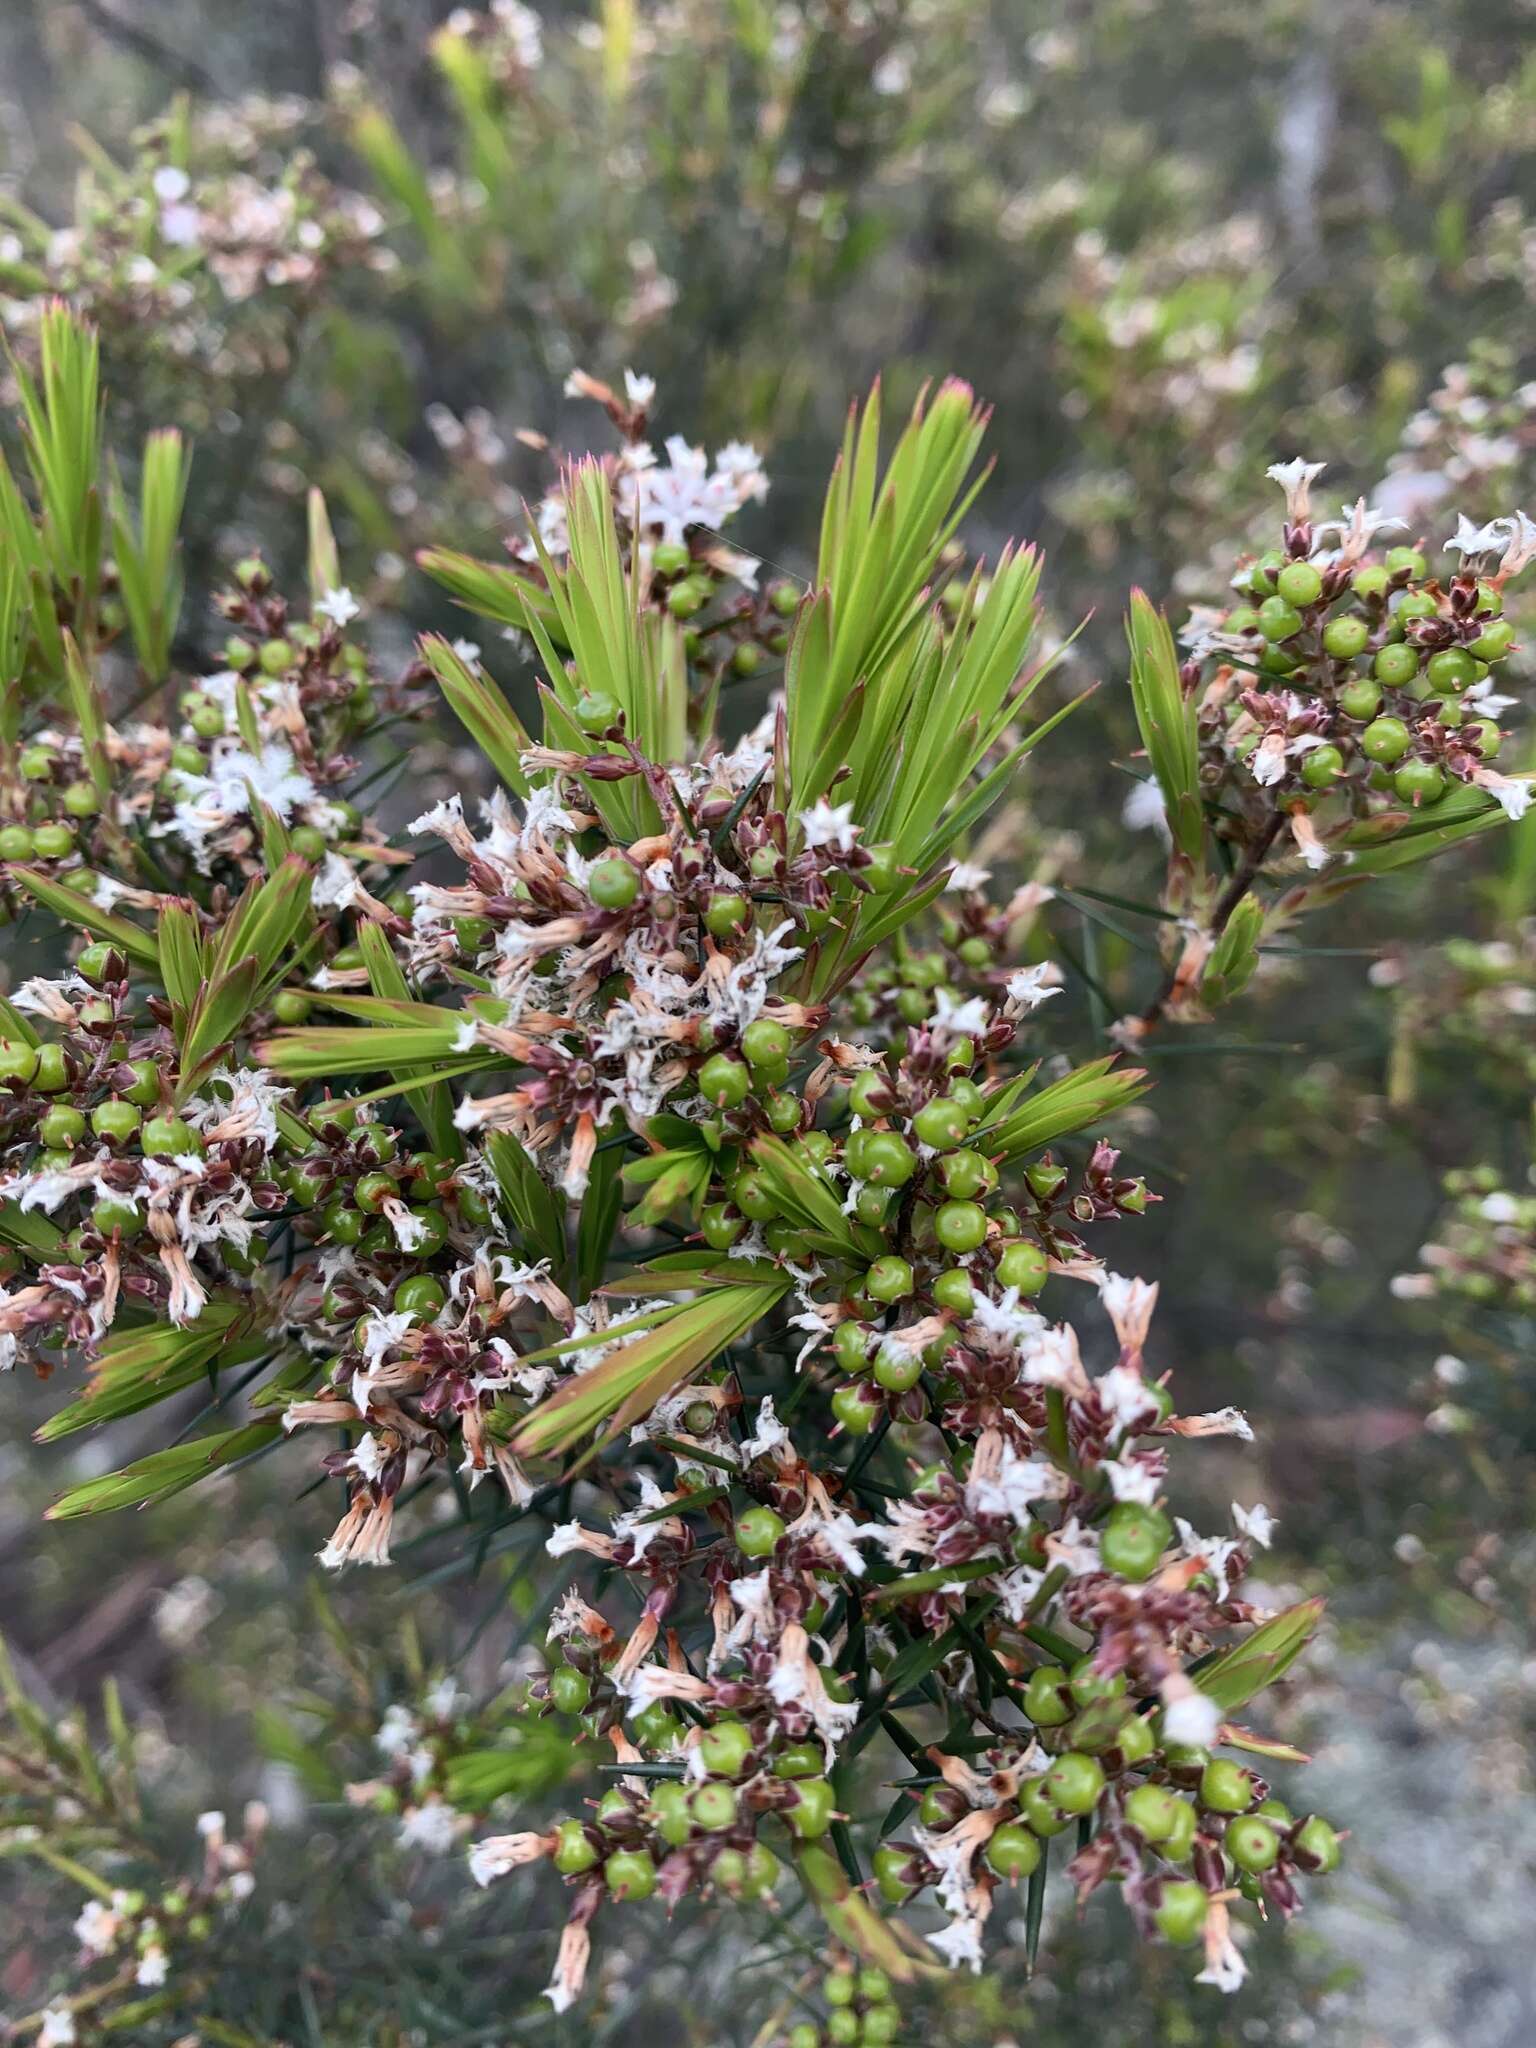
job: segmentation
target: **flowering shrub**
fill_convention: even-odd
[[[91,334],[59,308],[43,323],[37,383],[23,376],[26,487],[7,481],[0,602],[6,680],[3,887],[17,913],[85,943],[0,1007],[0,1344],[43,1370],[84,1361],[85,1385],[46,1424],[49,1439],[145,1410],[211,1380],[217,1423],[73,1488],[53,1508],[68,1517],[151,1503],[278,1445],[326,1432],[314,1464],[339,1497],[327,1566],[383,1565],[410,1520],[456,1502],[470,1549],[519,1525],[580,1581],[551,1581],[545,1671],[534,1692],[612,1754],[606,1789],[580,1816],[479,1833],[469,1867],[480,1883],[549,1863],[570,1897],[548,1996],[561,2011],[580,1995],[594,1921],[610,1902],[772,1899],[792,1864],[834,1942],[820,2033],[800,2025],[794,2047],[895,2038],[893,1989],[944,1960],[977,1968],[998,1891],[1024,1885],[1029,1950],[1039,1938],[1052,1853],[1078,1895],[1117,1886],[1138,1933],[1199,1948],[1199,1982],[1243,1980],[1238,1928],[1248,1908],[1287,1918],[1337,1862],[1339,1834],[1271,1789],[1269,1768],[1305,1761],[1245,1712],[1299,1657],[1316,1604],[1269,1612],[1246,1582],[1273,1521],[1261,1506],[1204,1536],[1168,1507],[1169,1454],[1185,1438],[1248,1435],[1235,1408],[1183,1415],[1155,1357],[1156,1288],[1119,1272],[1118,1231],[1158,1200],[1104,1130],[1148,1086],[1145,1072],[1098,1053],[1073,1067],[1046,1036],[1060,973],[1011,956],[1038,899],[989,900],[971,835],[1071,705],[1038,712],[1052,664],[1034,656],[1040,563],[1010,547],[963,575],[954,542],[986,426],[968,387],[948,382],[919,405],[882,463],[879,393],[852,417],[826,500],[813,585],[757,591],[755,563],[715,531],[767,487],[754,451],[643,441],[651,390],[579,381],[610,409],[623,446],[570,468],[503,565],[440,550],[425,565],[492,622],[526,634],[542,678],[530,735],[471,645],[431,636],[397,682],[375,676],[349,636],[359,610],[312,499],[307,618],[240,562],[223,608],[226,665],[171,683],[182,455],[157,441],[137,508],[115,490],[104,554]],[[1202,622],[1181,670],[1161,615],[1133,606],[1133,696],[1172,842],[1178,954],[1163,992],[1121,1037],[1234,995],[1261,934],[1325,898],[1332,868],[1264,904],[1255,892],[1289,842],[1309,868],[1337,861],[1350,885],[1417,860],[1521,807],[1526,786],[1487,767],[1499,735],[1477,665],[1508,653],[1497,601],[1528,546],[1519,514],[1457,537],[1476,565],[1436,582],[1413,548],[1376,556],[1363,507],[1334,529],[1312,521],[1312,469],[1292,464],[1282,551],[1244,571],[1247,617]],[[409,825],[410,848],[368,807],[431,678],[499,779],[476,818],[456,794]],[[395,1731],[418,1846],[442,1846],[524,1780],[452,1764],[413,1707]],[[783,659],[783,681],[758,724],[721,736],[728,689]],[[895,1804],[874,1795],[873,1769],[901,1769]],[[1402,747],[1373,750],[1374,731],[1400,726]]]

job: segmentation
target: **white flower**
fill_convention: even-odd
[[[1021,1005],[1027,1011],[1032,1011],[1051,997],[1062,992],[1059,973],[1053,962],[1046,962],[1039,965],[1019,969],[1010,976],[1006,984],[1006,992],[1010,1001]]]
[[[466,638],[457,638],[451,644],[452,652],[468,666],[474,666],[480,661],[482,651],[479,644]]]
[[[1021,1525],[1027,1521],[1030,1504],[1042,1498],[1059,1498],[1066,1487],[1065,1477],[1045,1457],[1021,1456],[1011,1445],[1005,1444],[994,1470],[988,1464],[969,1478],[965,1490],[966,1507],[974,1516],[1003,1516]]]
[[[979,865],[967,862],[958,862],[953,868],[945,885],[945,894],[981,890],[992,877],[992,871]]]
[[[176,166],[164,165],[157,168],[152,177],[152,187],[157,198],[169,204],[184,199],[190,189],[190,179],[185,171]]]
[[[458,1831],[458,1818],[454,1809],[441,1799],[432,1797],[406,1813],[399,1826],[397,1837],[400,1846],[419,1848],[430,1854],[445,1854],[454,1847]]]
[[[1464,514],[1458,513],[1455,533],[1444,543],[1445,551],[1458,553],[1465,557],[1501,550],[1506,544],[1513,530],[1511,521],[1503,517],[1494,518],[1478,528]]]
[[[222,1840],[225,1833],[226,1819],[224,1812],[217,1810],[207,1810],[199,1815],[196,1822],[197,1833],[205,1840]]]
[[[1135,781],[1122,806],[1122,823],[1130,830],[1154,829],[1167,840],[1170,836],[1167,819],[1166,802],[1159,784],[1154,777]]]
[[[986,1031],[991,1020],[991,1009],[985,998],[976,996],[958,1002],[943,988],[934,993],[934,1004],[927,1028],[941,1041],[958,1040],[976,1036]]]
[[[392,1703],[387,1707],[374,1739],[375,1746],[385,1755],[391,1757],[401,1757],[415,1745],[420,1730],[417,1718],[410,1708],[400,1703]]]
[[[67,2007],[51,2006],[44,2011],[40,2029],[36,2037],[38,2048],[70,2048],[78,2039],[74,2019]]]
[[[952,1969],[965,1964],[975,1973],[980,1971],[982,1959],[980,1919],[968,1916],[955,1920],[946,1928],[928,1937],[930,1944],[944,1956]]]
[[[1165,1692],[1163,1727],[1165,1741],[1192,1747],[1207,1747],[1214,1741],[1221,1724],[1221,1710],[1205,1695],[1192,1687],[1187,1691],[1170,1700]]]
[[[1286,495],[1288,519],[1294,524],[1306,520],[1310,514],[1310,486],[1327,466],[1325,462],[1310,463],[1298,456],[1289,463],[1270,465],[1266,471],[1266,476],[1281,486]]]
[[[120,1914],[98,1899],[92,1899],[86,1903],[73,1923],[72,1930],[82,1947],[98,1957],[110,1952],[115,1943],[122,1923]]]
[[[1533,787],[1530,778],[1514,778],[1505,776],[1492,769],[1480,766],[1473,771],[1474,783],[1493,795],[1511,822],[1520,822],[1531,806]]]
[[[631,407],[640,410],[648,409],[653,403],[657,389],[654,377],[626,368],[624,375],[626,396]]]
[[[405,829],[413,835],[432,833],[447,837],[465,830],[462,795],[454,793],[411,821]]]
[[[152,1988],[163,1985],[167,1980],[169,1972],[168,1958],[164,1949],[157,1945],[150,1945],[140,1959],[135,1975],[135,1983],[141,1987]]]
[[[776,1416],[772,1395],[762,1398],[757,1412],[753,1434],[741,1442],[740,1449],[743,1458],[748,1461],[764,1456],[790,1442],[789,1432]],[[818,1340],[825,1337],[825,1329],[818,1319]]]
[[[1124,1460],[1109,1460],[1100,1468],[1107,1474],[1115,1500],[1150,1507],[1156,1500],[1161,1484],[1158,1472],[1139,1459]]]
[[[1217,1901],[1210,1906],[1204,1932],[1206,1967],[1194,1978],[1196,1983],[1209,1985],[1229,1994],[1236,1992],[1244,1982],[1247,1974],[1246,1966],[1232,1936],[1228,1912],[1224,1903]]]
[[[1234,1524],[1240,1532],[1265,1549],[1271,1546],[1274,1530],[1276,1526],[1275,1519],[1263,1504],[1256,1504],[1252,1509],[1246,1509],[1234,1502],[1231,1510]]]
[[[808,849],[831,846],[841,853],[851,853],[861,828],[852,823],[853,803],[833,808],[821,797],[812,808],[798,815]]]
[[[339,628],[343,628],[361,614],[362,606],[348,587],[327,590],[323,597],[315,603],[313,608],[315,612],[330,619]]]
[[[513,1870],[536,1860],[545,1853],[545,1840],[536,1834],[524,1832],[485,1838],[473,1845],[468,1858],[471,1875],[477,1885],[484,1887]]]

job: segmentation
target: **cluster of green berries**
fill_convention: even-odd
[[[792,2025],[780,2039],[779,2048],[887,2048],[899,2039],[901,2022],[890,1978],[884,1970],[860,1964],[853,1958],[836,1957],[821,1978],[819,1990],[827,2009],[821,2021],[803,2020]]]
[[[1530,1311],[1536,1308],[1536,1192],[1508,1188],[1494,1167],[1484,1166],[1448,1173],[1444,1185],[1451,1207],[1438,1226],[1434,1241],[1421,1249],[1420,1261],[1437,1293],[1455,1296],[1473,1304]]]
[[[1454,784],[1469,782],[1499,754],[1504,735],[1496,717],[1481,707],[1493,673],[1515,650],[1500,583],[1465,572],[1438,583],[1417,547],[1390,547],[1382,559],[1345,566],[1311,558],[1314,530],[1305,522],[1287,528],[1287,549],[1259,557],[1235,578],[1242,597],[1217,623],[1219,660],[1252,678],[1236,695],[1223,688],[1209,694],[1201,710],[1202,776],[1207,788],[1265,786],[1287,805],[1310,806],[1330,791],[1345,796],[1360,814],[1384,797],[1419,808],[1437,804]],[[1203,672],[1198,659],[1187,672],[1192,686]]]

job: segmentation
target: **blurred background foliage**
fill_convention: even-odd
[[[1263,466],[1299,453],[1329,460],[1328,501],[1365,491],[1431,537],[1530,500],[1536,404],[1528,306],[1536,265],[1536,68],[1530,0],[971,0],[609,0],[599,7],[451,9],[432,0],[10,0],[0,12],[0,328],[24,360],[43,304],[60,291],[99,322],[117,446],[172,422],[194,437],[183,658],[218,646],[207,584],[255,543],[286,572],[303,561],[305,488],[320,483],[383,655],[462,619],[411,561],[428,540],[491,555],[564,450],[604,443],[599,411],[565,389],[572,371],[657,378],[656,433],[763,445],[774,490],[731,533],[779,573],[806,570],[817,499],[848,399],[880,370],[898,407],[937,374],[965,375],[994,406],[995,475],[975,553],[1016,532],[1042,544],[1055,631],[1086,621],[1058,687],[1105,686],[1042,756],[978,857],[1060,887],[1042,927],[1093,1027],[1155,985],[1160,842],[1121,817],[1136,782],[1118,619],[1133,582],[1179,605],[1220,595],[1221,562],[1276,511]],[[1530,1193],[1536,993],[1536,817],[1453,858],[1433,896],[1409,878],[1376,897],[1368,949],[1344,904],[1268,954],[1246,1004],[1150,1048],[1161,1087],[1140,1110],[1135,1162],[1167,1199],[1122,1255],[1163,1282],[1158,1363],[1253,1411],[1258,1445],[1196,1462],[1214,1500],[1264,1494],[1283,1519],[1278,1582],[1331,1596],[1319,1693],[1297,1727],[1358,1837],[1336,1900],[1218,2010],[1154,1955],[1126,1964],[1104,1912],[1053,1931],[1048,1979],[944,1983],[922,2025],[954,2044],[1333,2041],[1495,2048],[1533,2038],[1531,1786],[1535,1255]],[[273,1811],[257,1891],[217,1950],[200,2032],[145,2014],[136,2039],[400,2044],[514,2040],[748,2042],[793,1993],[796,1930],[758,1950],[682,1923],[661,1952],[610,1950],[596,2007],[551,2021],[521,1899],[477,1898],[380,1775],[389,1710],[427,1715],[446,1803],[487,1768],[519,1812],[549,1798],[571,1763],[559,1728],[513,1712],[543,1625],[519,1556],[478,1561],[446,1536],[318,1610],[311,1557],[325,1517],[255,1471],[134,1520],[39,1528],[50,1493],[136,1451],[132,1424],[83,1452],[28,1446],[42,1400],[17,1383],[0,1464],[5,1623],[29,1697],[100,1734],[99,1686],[112,1675],[134,1720],[148,1822],[125,1858],[185,1860],[197,1810],[262,1797]],[[43,1998],[78,1903],[64,1874],[7,1857],[0,2010],[22,2016]],[[411,782],[474,772],[445,736],[422,743]],[[514,696],[531,678],[511,644],[488,658]]]

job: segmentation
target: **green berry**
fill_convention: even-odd
[[[1399,798],[1417,807],[1433,805],[1441,800],[1446,790],[1446,780],[1444,772],[1438,764],[1410,758],[1402,763],[1395,772],[1392,785]]]
[[[1279,1853],[1279,1837],[1269,1822],[1255,1815],[1237,1817],[1228,1824],[1224,1840],[1226,1851],[1238,1869],[1256,1875],[1273,1868]]]
[[[609,1889],[617,1898],[641,1901],[653,1894],[656,1883],[656,1869],[650,1858],[642,1849],[621,1849],[610,1854],[604,1864],[604,1876]]]
[[[1193,1849],[1199,1829],[1199,1820],[1195,1807],[1188,1800],[1178,1799],[1177,1804],[1178,1809],[1174,1827],[1161,1844],[1161,1853],[1169,1862],[1180,1862],[1187,1860]]]
[[[651,1796],[652,1819],[658,1833],[670,1846],[677,1846],[689,1839],[694,1829],[689,1806],[689,1788],[683,1782],[663,1780],[653,1786]]]
[[[144,1121],[140,1141],[142,1153],[148,1157],[193,1155],[201,1156],[205,1148],[200,1134],[182,1119],[172,1116],[157,1116]]]
[[[1007,1245],[999,1256],[995,1270],[997,1282],[1005,1288],[1015,1288],[1024,1294],[1032,1295],[1039,1292],[1048,1277],[1048,1258],[1042,1247],[1032,1241],[1022,1241]]]
[[[872,845],[866,849],[870,859],[858,871],[860,877],[876,895],[890,894],[904,878],[894,848],[889,845]]]
[[[699,1752],[706,1769],[712,1776],[738,1778],[746,1767],[754,1746],[750,1731],[741,1721],[726,1720],[714,1724],[703,1731],[699,1741]]]
[[[1191,1880],[1170,1880],[1162,1886],[1160,1901],[1154,1912],[1154,1920],[1159,1932],[1171,1943],[1182,1946],[1192,1943],[1200,1934],[1208,1914],[1208,1896],[1200,1885]]]
[[[1125,1799],[1126,1820],[1150,1843],[1162,1842],[1173,1834],[1178,1824],[1178,1808],[1184,1803],[1165,1787],[1149,1784],[1138,1785]]]
[[[98,988],[117,976],[122,964],[121,957],[107,941],[93,941],[83,949],[76,963],[77,969],[83,978]]]
[[[824,1776],[796,1780],[797,1803],[787,1811],[787,1818],[794,1833],[801,1839],[813,1839],[824,1835],[831,1826],[836,1809],[834,1789]]]
[[[85,780],[78,780],[67,785],[62,794],[62,801],[65,809],[73,818],[84,819],[97,815],[101,808],[101,800],[93,784]]]
[[[23,748],[18,760],[18,769],[24,780],[41,781],[50,779],[57,764],[58,757],[52,748],[43,743]]]
[[[1339,748],[1329,743],[1307,750],[1303,757],[1300,771],[1302,780],[1310,789],[1325,789],[1337,780],[1344,770],[1344,756]]]
[[[1080,1751],[1067,1751],[1057,1758],[1046,1775],[1045,1786],[1047,1796],[1058,1811],[1077,1816],[1090,1812],[1100,1799],[1106,1782],[1103,1768],[1096,1758]]]
[[[587,888],[590,899],[598,908],[610,911],[622,910],[633,904],[640,892],[640,878],[633,865],[615,855],[596,863],[587,876]]]
[[[656,544],[652,552],[652,566],[657,575],[670,579],[686,572],[690,564],[690,551],[685,543],[678,541],[662,540]]]
[[[321,1222],[327,1236],[335,1243],[350,1247],[359,1245],[369,1229],[369,1222],[362,1212],[338,1199],[327,1204],[321,1211]]]
[[[552,1859],[556,1868],[562,1875],[571,1876],[579,1875],[595,1866],[598,1859],[598,1852],[592,1843],[583,1824],[575,1818],[566,1818],[556,1822],[557,1845]]]
[[[748,924],[751,914],[751,907],[747,899],[739,893],[725,893],[713,897],[705,911],[704,922],[709,934],[718,939],[725,939],[739,934]]]
[[[771,1556],[785,1535],[785,1522],[772,1508],[759,1504],[744,1511],[735,1521],[735,1534],[738,1547],[749,1557],[758,1558]]]
[[[934,1219],[935,1234],[945,1250],[953,1254],[964,1254],[976,1249],[985,1241],[987,1226],[986,1213],[978,1203],[967,1201],[948,1201],[939,1206]]]
[[[1395,546],[1387,551],[1384,562],[1389,575],[1407,574],[1413,577],[1423,577],[1427,571],[1427,560],[1418,550],[1407,546]]]
[[[1291,1844],[1299,1862],[1308,1870],[1327,1873],[1335,1869],[1340,1859],[1341,1845],[1337,1831],[1323,1817],[1313,1814],[1304,1819],[1292,1834]]]
[[[1024,1695],[1024,1711],[1035,1725],[1045,1727],[1061,1725],[1071,1718],[1072,1706],[1066,1695],[1069,1684],[1067,1671],[1058,1664],[1037,1667],[1029,1676]]]
[[[1469,687],[1476,679],[1476,666],[1472,654],[1460,648],[1448,648],[1431,655],[1424,671],[1433,691],[1458,695]]]
[[[75,831],[72,825],[62,821],[39,824],[33,832],[34,845],[37,855],[44,859],[53,860],[66,858],[73,852],[75,845]]]
[[[393,1176],[383,1172],[371,1172],[361,1176],[354,1185],[351,1198],[354,1205],[369,1214],[377,1214],[381,1212],[386,1201],[399,1198],[399,1185]]]
[[[394,1310],[402,1312],[408,1311],[423,1317],[433,1316],[444,1306],[446,1295],[443,1284],[430,1274],[417,1274],[404,1279],[396,1288],[393,1300]]]
[[[1227,1759],[1213,1758],[1205,1767],[1201,1775],[1199,1791],[1202,1804],[1211,1811],[1233,1814],[1243,1813],[1253,1802],[1253,1780],[1246,1770]]]
[[[698,1080],[701,1094],[718,1108],[737,1109],[744,1103],[751,1089],[750,1075],[745,1064],[730,1054],[718,1053],[706,1060],[699,1071]]]
[[[1469,653],[1482,662],[1492,662],[1502,659],[1509,651],[1515,639],[1515,629],[1508,620],[1498,619],[1485,626],[1477,639],[1471,643]]]
[[[862,1381],[853,1381],[840,1386],[833,1391],[830,1404],[834,1418],[849,1435],[869,1435],[882,1411],[877,1400],[867,1393]]]
[[[913,1888],[906,1875],[910,1862],[910,1854],[895,1845],[886,1843],[875,1849],[871,1861],[873,1874],[882,1899],[889,1904],[902,1904],[909,1898]]]
[[[857,1164],[850,1156],[850,1166],[856,1177],[882,1188],[904,1186],[916,1170],[918,1160],[906,1140],[897,1133],[886,1131],[858,1132]],[[854,1151],[850,1141],[850,1155]]]
[[[901,1393],[908,1391],[918,1383],[922,1375],[924,1361],[922,1355],[887,1345],[882,1347],[877,1355],[873,1373],[874,1381],[888,1392]]]
[[[1482,760],[1491,760],[1497,755],[1502,744],[1503,734],[1496,721],[1490,718],[1477,718],[1467,722],[1463,730],[1467,738],[1476,740]]]
[[[85,1135],[86,1119],[76,1108],[63,1104],[55,1104],[48,1109],[39,1122],[38,1137],[43,1144],[52,1148],[69,1148]]]
[[[1258,609],[1259,630],[1265,639],[1272,644],[1285,641],[1300,631],[1303,621],[1300,612],[1282,596],[1275,595],[1265,599]]]
[[[777,1199],[765,1178],[757,1172],[748,1170],[737,1174],[731,1185],[731,1198],[738,1210],[751,1221],[766,1223],[779,1215]]]
[[[895,1102],[889,1080],[883,1069],[863,1069],[855,1075],[849,1087],[848,1099],[851,1112],[864,1119],[879,1117],[889,1111]]]
[[[22,824],[8,824],[0,828],[0,860],[19,862],[31,860],[36,852],[34,836],[30,828]]]
[[[1394,622],[1400,627],[1404,621],[1437,617],[1439,607],[1434,597],[1426,591],[1406,590],[1400,597],[1393,611]]]
[[[933,1283],[931,1290],[936,1306],[948,1313],[967,1318],[974,1308],[974,1291],[970,1277],[962,1268],[950,1268],[939,1274]]]
[[[1104,1569],[1133,1582],[1145,1581],[1156,1570],[1172,1534],[1167,1517],[1159,1511],[1131,1502],[1119,1502],[1111,1510],[1104,1523],[1100,1539],[1100,1555]]]
[[[578,1716],[587,1708],[591,1697],[591,1683],[586,1673],[570,1665],[563,1665],[552,1671],[548,1679],[549,1697],[559,1713]]]
[[[998,1170],[985,1155],[972,1149],[964,1149],[947,1155],[940,1161],[940,1174],[946,1193],[957,1200],[967,1201],[994,1191],[998,1184]]]
[[[1369,641],[1370,629],[1366,620],[1353,615],[1346,615],[1329,621],[1323,632],[1323,645],[1326,653],[1334,659],[1345,660],[1353,659],[1362,653]]]
[[[963,1106],[951,1098],[942,1096],[934,1099],[917,1112],[912,1121],[913,1133],[921,1143],[937,1151],[945,1152],[953,1150],[963,1142],[971,1120]]]
[[[1316,602],[1323,589],[1323,576],[1312,563],[1305,561],[1292,561],[1280,570],[1276,578],[1276,588],[1278,596],[1293,606],[1306,607]]]
[[[832,1337],[832,1349],[836,1362],[845,1373],[853,1375],[863,1371],[868,1361],[869,1333],[863,1325],[856,1321],[846,1321],[837,1325]]]
[[[787,1061],[791,1048],[791,1040],[789,1034],[782,1025],[767,1017],[759,1017],[746,1027],[741,1036],[741,1050],[752,1069],[781,1066]]]
[[[39,1049],[24,1040],[0,1039],[0,1083],[15,1083],[25,1086],[32,1082],[39,1068]]]
[[[1071,1824],[1069,1816],[1057,1809],[1050,1799],[1044,1777],[1027,1782],[1020,1790],[1019,1803],[1024,1817],[1033,1833],[1043,1838],[1048,1838],[1060,1833]]]
[[[906,1298],[912,1293],[915,1282],[912,1266],[904,1259],[895,1255],[888,1255],[875,1261],[870,1267],[865,1277],[865,1289],[872,1299],[885,1304],[890,1304]]]
[[[279,1024],[292,1027],[303,1024],[309,1016],[313,1001],[304,991],[295,989],[281,989],[274,996],[271,1004],[274,1020]]]
[[[741,1236],[745,1226],[743,1218],[735,1213],[727,1203],[716,1203],[706,1207],[700,1217],[700,1229],[706,1243],[711,1250],[724,1252]]]
[[[1372,721],[1360,738],[1361,749],[1370,760],[1386,764],[1396,763],[1407,752],[1412,743],[1412,732],[1402,719],[1392,716],[1383,716]]]
[[[92,1226],[105,1238],[115,1234],[126,1240],[136,1237],[143,1229],[143,1219],[137,1204],[125,1199],[105,1197],[96,1202],[91,1213]]]
[[[1015,1882],[1030,1875],[1038,1865],[1043,1852],[1039,1838],[1027,1828],[1017,1823],[1005,1823],[992,1832],[986,1851],[986,1859],[991,1868],[1006,1880]]]
[[[807,1742],[788,1744],[775,1758],[772,1767],[774,1775],[781,1778],[796,1779],[816,1776],[823,1768],[823,1755],[819,1745]]]
[[[91,1127],[95,1134],[113,1144],[127,1144],[139,1130],[142,1120],[142,1112],[137,1106],[113,1097],[96,1107],[91,1114]]]
[[[1419,661],[1418,650],[1404,642],[1388,643],[1379,649],[1374,658],[1373,671],[1376,678],[1389,687],[1402,688],[1412,681],[1418,671]]]
[[[690,1811],[696,1824],[708,1833],[721,1832],[735,1824],[739,1809],[739,1798],[734,1786],[714,1780],[700,1786],[691,1794]]]

